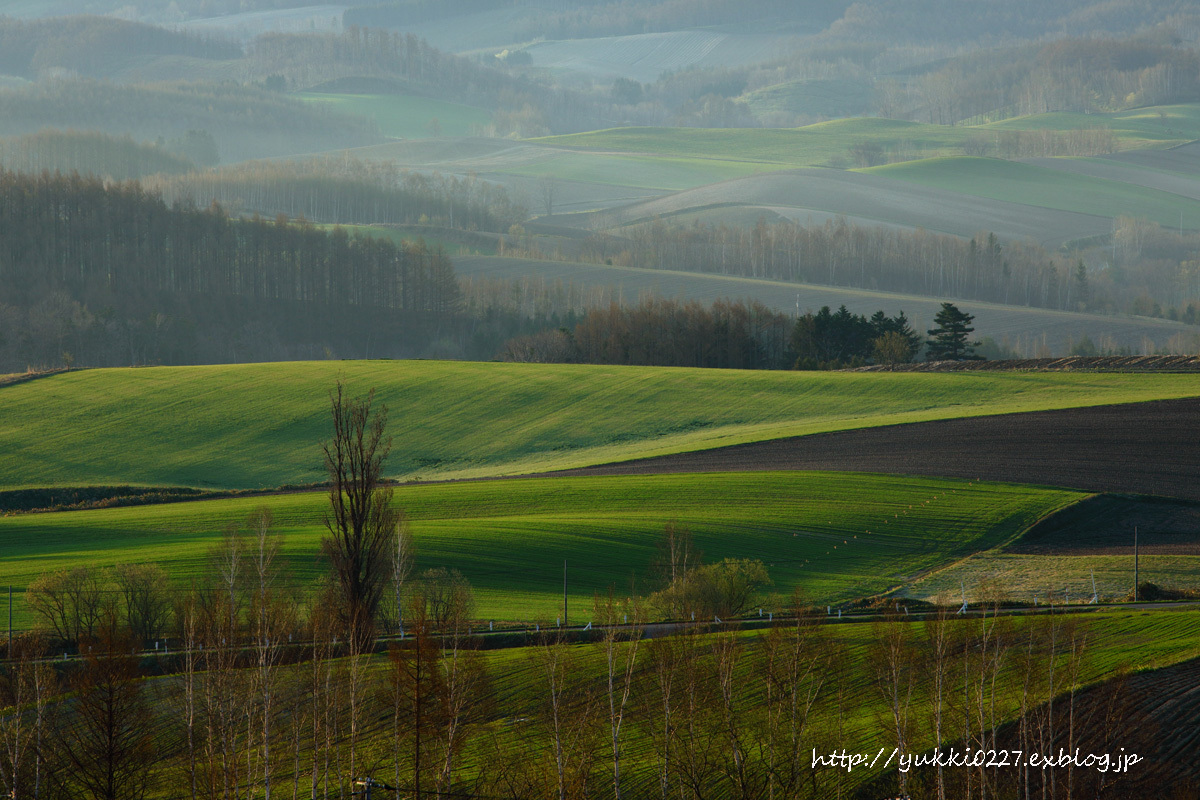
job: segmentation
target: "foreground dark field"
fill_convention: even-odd
[[[954,477],[1058,486],[1090,491],[1123,492],[1200,500],[1200,483],[1196,480],[1200,454],[1200,399],[1186,399],[907,424],[796,437],[593,467],[566,473],[583,475],[760,470],[839,470]]]

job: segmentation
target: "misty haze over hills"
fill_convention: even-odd
[[[113,203],[105,182],[137,180],[171,214],[218,206],[235,230],[256,216],[321,236],[370,237],[397,251],[473,260],[433,333],[415,319],[371,347],[376,354],[492,358],[510,337],[566,326],[599,303],[627,302],[662,291],[679,299],[712,297],[700,284],[622,275],[622,266],[795,283],[795,297],[852,298],[873,291],[888,315],[946,299],[1028,308],[1019,328],[980,329],[995,354],[1195,351],[1200,317],[1200,174],[1200,12],[1187,2],[971,2],[878,0],[864,3],[782,2],[400,0],[360,5],[204,0],[152,4],[11,2],[0,6],[0,165],[12,173],[75,172],[101,181],[73,184]],[[295,342],[296,328],[237,283],[197,284],[152,277],[153,292],[110,276],[102,287],[47,275],[0,300],[0,357],[6,370],[61,363],[187,362],[356,351],[359,334],[328,332]],[[53,250],[10,238],[0,281],[34,273]],[[234,338],[196,309],[225,300],[247,305]],[[193,331],[156,355],[129,344],[132,330]],[[730,298],[764,301],[786,314],[817,310],[735,281]],[[150,270],[195,271],[200,254],[170,250]],[[375,301],[356,288],[331,320]],[[246,339],[255,347],[197,343]],[[72,230],[99,230],[81,218]]]

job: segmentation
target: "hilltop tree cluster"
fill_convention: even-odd
[[[647,298],[633,307],[615,303],[588,311],[571,329],[551,329],[507,341],[499,356],[506,361],[648,365],[751,369],[788,369],[794,360],[789,344],[790,318],[755,301],[717,301],[707,308],[700,303]]]
[[[700,303],[646,298],[634,307],[615,303],[585,312],[574,327],[547,328],[508,340],[499,356],[504,360],[545,363],[566,362],[748,369],[835,369],[873,364],[900,364],[915,361],[926,342],[911,326],[903,312],[891,318],[879,310],[870,317],[853,314],[843,305],[835,313],[827,306],[794,319],[755,302],[719,300],[707,308]],[[931,331],[931,351],[951,360],[967,356],[971,348],[963,341],[951,354],[941,345],[943,328],[953,327],[953,341],[959,342],[959,326],[972,320],[948,303],[942,306],[958,316],[937,319],[939,335]]]
[[[843,305],[834,313],[825,305],[816,314],[809,312],[798,319],[792,333],[792,346],[796,356],[796,367],[804,369],[825,369],[864,365],[868,363],[887,364],[907,363],[914,360],[923,346],[923,339],[911,328],[903,311],[894,317],[888,317],[880,310],[869,318],[853,314]]]

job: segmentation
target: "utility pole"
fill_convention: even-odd
[[[567,573],[567,561],[564,559],[563,576],[563,622],[564,628],[569,626],[568,614]]]
[[[1139,579],[1138,568],[1139,551],[1138,544],[1138,539],[1137,526],[1135,526],[1134,537],[1134,589],[1133,596],[1134,602],[1138,602],[1138,583]]]
[[[13,589],[12,585],[9,585],[8,592],[8,657],[12,659],[12,609]]]
[[[364,796],[367,800],[371,800],[372,792],[372,788],[379,788],[391,792],[397,791],[396,788],[370,777],[356,779],[353,784],[364,788],[359,791],[352,791],[351,796],[358,795]]]

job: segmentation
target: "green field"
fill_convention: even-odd
[[[868,81],[849,78],[834,78],[830,79],[796,80],[763,87],[747,93],[741,97],[759,118],[772,113],[806,115],[812,118],[830,118],[851,117],[869,112],[873,89]]]
[[[651,153],[677,158],[702,158],[726,161],[734,160],[767,163],[778,167],[822,165],[847,158],[851,146],[860,143],[877,143],[884,147],[901,146],[928,155],[956,153],[971,133],[970,129],[875,118],[857,118],[820,123],[795,129],[748,128],[742,129],[659,128],[619,128],[535,139],[530,141],[552,145],[627,152]]]
[[[592,478],[553,478],[398,487],[394,501],[410,518],[420,568],[442,566],[460,569],[477,590],[480,617],[512,620],[553,619],[562,603],[562,561],[568,561],[572,600],[583,621],[589,618],[592,595],[611,586],[624,595],[635,578],[643,588],[662,527],[670,521],[689,526],[707,562],[732,557],[763,559],[784,598],[797,586],[815,600],[836,601],[887,590],[924,571],[1005,542],[1048,513],[1085,496],[1079,493],[992,483],[828,473],[739,473]],[[318,552],[327,495],[318,492],[0,518],[0,584],[27,585],[38,573],[59,568],[147,561],[157,562],[177,585],[186,586],[204,572],[206,555],[230,523],[240,523],[257,507],[268,506],[286,542],[282,554],[297,586],[311,586],[320,571]]]
[[[994,158],[944,157],[869,168],[863,172],[931,187],[1009,202],[1108,217],[1123,215],[1148,218],[1169,227],[1179,225],[1181,211],[1184,228],[1200,229],[1200,201],[1165,192],[1130,184]]]
[[[495,255],[498,249],[494,246],[482,246],[478,244],[466,244],[440,235],[423,233],[420,229],[401,226],[363,225],[344,225],[322,224],[315,226],[327,230],[339,228],[350,233],[388,240],[399,246],[408,243],[423,241],[429,249],[440,248],[448,255]]]
[[[722,129],[629,127],[539,138],[530,141],[550,145],[619,152],[654,154],[667,157],[749,161],[782,166],[817,166],[844,163],[852,146],[863,143],[877,144],[884,150],[898,150],[913,158],[960,155],[962,144],[982,131],[1024,130],[1053,130],[1064,131],[1108,127],[1117,138],[1119,149],[1163,148],[1200,138],[1200,103],[1146,108],[1110,114],[1055,113],[1015,118],[974,127],[936,125],[878,118],[840,119],[792,129],[762,128]],[[762,101],[771,104],[783,101],[768,94]],[[791,87],[785,95],[803,88]]]
[[[318,443],[329,434],[328,393],[340,374],[354,395],[374,388],[391,410],[389,432],[396,438],[388,474],[405,478],[466,477],[535,472],[817,432],[915,421],[1200,395],[1200,375],[1025,373],[805,373],[639,367],[408,361],[353,361],[89,370],[65,373],[0,388],[0,441],[4,441],[0,488],[137,484],[255,489],[323,480]]]
[[[383,135],[395,138],[430,138],[436,136],[461,137],[475,135],[478,128],[490,123],[490,115],[483,109],[415,95],[367,94],[331,94],[306,92],[295,95],[300,99],[322,106],[332,111],[365,117],[374,121]]]
[[[1168,147],[1200,139],[1200,103],[1149,107],[1112,113],[1090,114],[1058,112],[1018,117],[978,126],[979,130],[1066,130],[1108,127],[1118,139],[1121,149],[1132,149]]]
[[[506,174],[534,177],[549,176],[559,180],[677,191],[761,172],[778,169],[776,164],[755,163],[728,158],[684,157],[670,157],[647,155],[602,154],[583,152],[565,152],[528,165],[506,168]]]

